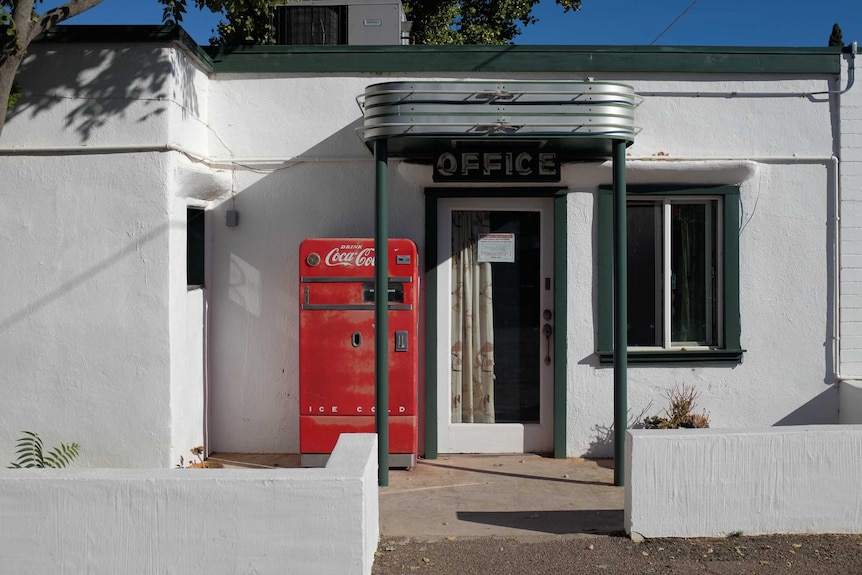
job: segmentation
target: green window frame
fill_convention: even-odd
[[[681,206],[686,204],[715,206],[717,213],[714,221],[719,225],[712,236],[716,241],[716,263],[720,266],[716,288],[719,292],[714,341],[702,342],[697,346],[671,342],[670,326],[659,328],[664,333],[655,335],[660,341],[657,346],[645,348],[628,346],[628,363],[740,363],[745,350],[740,347],[739,262],[739,187],[727,185],[706,187],[646,186],[629,186],[627,192],[627,205]],[[613,189],[603,187],[598,190],[597,203],[598,233],[598,309],[597,352],[601,364],[611,364],[613,360]],[[663,234],[665,224],[661,224]]]

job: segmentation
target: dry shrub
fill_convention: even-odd
[[[695,404],[699,394],[693,385],[682,384],[675,386],[664,394],[669,403],[663,415],[656,415],[645,418],[643,422],[645,428],[652,429],[697,428],[709,428],[709,417],[707,412],[694,413]]]

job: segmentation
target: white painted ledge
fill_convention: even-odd
[[[626,434],[625,531],[648,537],[697,537],[724,536],[738,531],[748,535],[776,533],[862,533],[862,425],[824,425],[738,430],[703,429],[693,430],[631,430]]]
[[[186,573],[228,574],[245,573],[295,573],[370,574],[379,533],[377,477],[377,439],[375,434],[342,434],[326,468],[261,470],[229,469],[134,469],[0,470],[0,513],[4,527],[0,532],[0,573],[33,574],[121,574]]]

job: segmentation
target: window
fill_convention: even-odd
[[[738,187],[723,186],[714,188],[665,189],[661,188],[633,188],[628,190],[627,209],[627,241],[628,283],[627,298],[629,362],[679,361],[683,362],[740,361],[742,352],[739,345]],[[599,355],[603,363],[613,361],[613,219],[612,190],[601,189],[599,193]]]
[[[187,207],[187,283],[189,289],[204,287],[205,267],[205,210],[193,207]]]

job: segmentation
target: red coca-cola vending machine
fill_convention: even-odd
[[[308,467],[324,466],[340,433],[375,432],[375,318],[374,243],[372,239],[327,239],[306,239],[300,246],[300,327],[299,336],[300,448],[302,465]],[[416,245],[408,239],[390,239],[388,256],[389,428],[390,467],[413,467],[418,453],[418,270]]]

